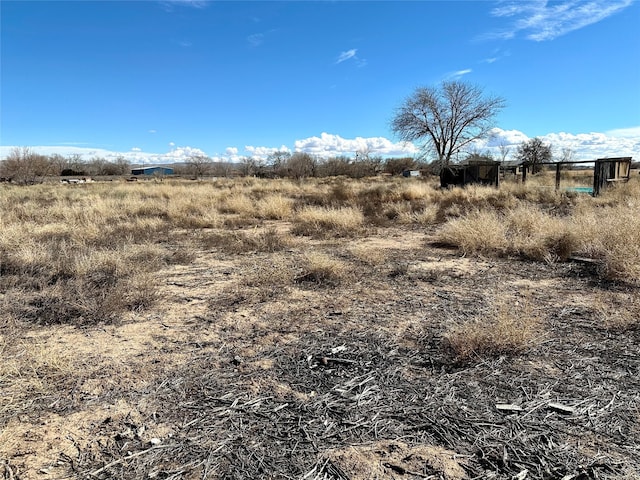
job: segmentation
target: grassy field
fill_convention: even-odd
[[[6,478],[278,478],[339,479],[400,478],[469,479],[640,478],[640,179],[636,171],[632,179],[596,197],[539,187],[543,181],[440,191],[435,180],[386,178],[299,180],[221,179],[213,181],[105,182],[77,185],[0,186],[0,473]]]

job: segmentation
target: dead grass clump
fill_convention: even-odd
[[[298,271],[290,257],[285,255],[277,253],[269,257],[268,261],[261,259],[248,263],[243,266],[243,284],[250,287],[265,287],[278,289],[293,284],[294,279],[297,275]]]
[[[437,222],[442,223],[449,219],[463,216],[475,210],[495,210],[500,211],[517,206],[518,200],[506,190],[496,189],[493,187],[474,185],[470,185],[463,188],[458,187],[450,189],[435,191],[430,197],[432,201],[437,207],[435,218]]]
[[[356,196],[356,190],[354,187],[353,182],[346,182],[341,180],[330,188],[329,199],[332,204],[342,205],[347,204],[353,201]]]
[[[336,286],[346,279],[348,270],[347,265],[343,262],[320,252],[312,252],[307,254],[304,258],[302,266],[302,273],[295,278],[295,282],[304,283],[308,282],[320,285],[329,286]]]
[[[3,286],[7,288],[7,308],[13,319],[38,324],[66,324],[83,325],[115,321],[125,312],[149,308],[157,299],[156,284],[147,274],[161,268],[165,263],[165,257],[170,254],[155,244],[114,245],[111,249],[98,248],[94,245],[62,241],[52,241],[48,243],[26,241],[22,245],[4,253],[0,262]]]
[[[565,260],[579,248],[579,239],[570,222],[565,219],[547,213],[532,205],[533,206],[523,206],[506,212],[504,219],[506,225],[509,242],[508,253],[539,261],[548,261]]]
[[[292,234],[301,235],[306,235],[318,237],[348,237],[355,236],[362,233],[364,229],[364,216],[360,210],[352,207],[331,208],[307,206],[297,213],[293,220]]]
[[[273,220],[285,220],[290,218],[293,212],[293,200],[282,195],[279,194],[275,195],[268,195],[259,200],[256,205],[257,215],[259,218]]]
[[[159,298],[159,292],[154,278],[149,275],[142,275],[129,278],[117,276],[104,272],[97,272],[85,278],[77,278],[61,280],[34,293],[12,291],[13,302],[9,302],[8,308],[15,318],[35,324],[44,325],[64,324],[77,325],[88,325],[117,322],[125,312],[146,310],[153,306]]]
[[[640,300],[637,296],[626,294],[619,294],[608,293],[608,294],[599,296],[592,300],[592,304],[594,309],[597,313],[602,326],[606,329],[615,332],[623,333],[633,331],[640,330]]]
[[[422,208],[417,210],[413,208],[409,211],[400,211],[397,219],[397,223],[407,225],[413,224],[423,226],[433,225],[437,220],[437,209],[432,205],[427,205]]]
[[[357,245],[349,249],[350,254],[359,261],[371,266],[379,266],[384,264],[387,260],[387,255],[385,251],[381,249],[366,245]]]
[[[245,193],[237,192],[232,192],[230,195],[224,198],[218,207],[218,212],[226,214],[236,214],[246,216],[254,216],[256,212],[256,208],[253,201]]]
[[[339,467],[341,472],[346,472],[350,480],[366,480],[377,479],[398,480],[404,478],[436,478],[444,480],[464,480],[468,478],[464,468],[466,461],[454,451],[439,446],[420,444],[411,446],[401,441],[380,440],[371,444],[361,444],[344,447],[328,449],[321,455],[331,460],[333,464]],[[325,478],[318,475],[312,478]]]
[[[628,200],[623,204],[611,207],[585,209],[573,221],[574,229],[580,233],[581,245],[578,253],[583,256],[593,258],[602,262],[599,273],[603,279],[615,281],[623,281],[634,284],[640,284],[640,217],[636,213],[640,207],[640,201],[636,200]]]
[[[228,232],[216,232],[203,234],[200,238],[202,245],[206,248],[213,248],[221,250],[222,252],[236,254],[250,252],[274,252],[283,250],[290,247],[294,240],[288,235],[283,234],[279,232],[274,228],[269,228],[259,232],[246,233],[242,231]]]
[[[5,407],[19,410],[28,406],[32,409],[37,396],[48,395],[50,401],[52,393],[59,391],[73,377],[77,367],[77,363],[67,349],[48,342],[41,343],[36,340],[10,339],[0,336],[0,350],[3,360],[0,364],[0,376],[3,380],[3,388],[7,395],[0,409],[0,415]],[[11,400],[18,404],[11,406]]]
[[[443,338],[444,344],[452,353],[456,361],[465,363],[480,358],[517,355],[532,347],[541,334],[540,320],[534,312],[528,303],[515,302],[511,304],[500,302],[491,306],[486,314],[460,324],[453,325],[445,334]]]
[[[393,185],[375,185],[373,186],[362,190],[358,195],[356,201],[357,205],[363,213],[366,218],[375,218],[380,216],[384,211],[384,206],[387,204],[394,203],[401,200],[401,194],[395,189]]]
[[[458,247],[463,253],[479,253],[500,256],[517,256],[538,261],[554,262],[560,260],[565,260],[579,249],[581,244],[578,232],[572,226],[571,222],[544,212],[535,206],[521,207],[503,212],[493,210],[475,211],[448,222],[438,231],[436,238],[439,243]]]
[[[505,253],[508,249],[507,229],[502,215],[494,211],[475,211],[462,218],[451,220],[444,225],[436,234],[436,241],[440,244],[457,247],[464,253],[489,253],[497,255]]]

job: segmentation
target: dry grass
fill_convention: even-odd
[[[615,293],[607,292],[591,297],[588,307],[598,314],[600,326],[612,332],[629,333],[640,330],[640,299],[637,295],[617,292]]]
[[[302,264],[302,273],[296,277],[296,282],[310,282],[321,285],[337,286],[348,277],[348,267],[343,261],[338,260],[320,252],[310,252],[305,255]]]
[[[304,235],[318,237],[352,237],[363,233],[365,217],[359,209],[351,207],[342,207],[336,208],[308,206],[299,211],[293,219],[292,233],[299,235]]]
[[[502,300],[493,303],[486,312],[477,314],[473,319],[453,324],[444,335],[443,339],[446,347],[450,350],[458,362],[464,363],[489,357],[508,356],[517,355],[534,346],[541,337],[542,331],[540,319],[533,310],[529,302],[521,300],[514,300],[510,303]]]
[[[496,398],[522,390],[531,402],[514,439],[538,439],[536,428],[554,420],[535,405],[549,399],[541,385],[563,385],[567,372],[559,368],[575,361],[575,370],[599,369],[592,382],[604,382],[601,392],[624,392],[625,379],[615,372],[632,349],[640,308],[636,299],[639,259],[638,182],[622,185],[597,199],[537,190],[533,185],[439,190],[431,180],[377,178],[358,181],[331,179],[301,181],[234,179],[206,182],[118,183],[0,189],[0,385],[0,475],[37,479],[40,468],[48,468],[50,477],[84,478],[114,460],[120,462],[102,471],[109,478],[216,476],[302,478],[332,441],[334,451],[384,438],[407,438],[407,450],[421,456],[409,461],[397,451],[396,460],[428,477],[442,474],[440,450],[415,449],[416,442],[466,446],[460,452],[477,479],[490,469],[477,458],[473,437],[500,445],[497,462],[503,457],[502,442],[514,424],[492,416]],[[557,447],[517,446],[532,466],[540,464],[530,452],[552,452],[555,464],[577,465],[583,459],[555,429],[548,434]],[[479,287],[508,296],[526,284],[538,289],[526,303],[500,302],[484,307],[477,300]],[[601,264],[600,276],[616,282],[596,282],[561,262],[572,255],[591,257]],[[620,412],[635,401],[631,389],[620,397],[609,419],[622,422]],[[578,380],[569,391],[550,392],[564,398],[586,398],[585,381]],[[465,257],[423,243],[433,237],[458,247]],[[278,456],[278,466],[260,459],[277,445],[293,457]],[[628,460],[625,448],[610,447],[600,436],[601,448]],[[78,418],[83,427],[72,435],[62,427]],[[521,472],[511,463],[498,473],[509,478]],[[152,437],[162,437],[162,448],[146,451]],[[589,410],[605,416],[608,399]],[[627,340],[617,357],[604,351]],[[492,426],[479,430],[476,418],[489,418]],[[453,433],[448,440],[441,436],[449,424]],[[431,452],[431,467],[419,460]],[[143,427],[158,433],[132,434]],[[449,417],[431,415],[444,408]],[[568,467],[559,474],[581,473]],[[55,432],[51,419],[62,426]],[[289,460],[289,469],[277,470]]]
[[[257,214],[260,218],[272,220],[287,220],[291,218],[293,211],[294,199],[288,198],[281,194],[271,194],[273,195],[268,195],[258,201],[257,206]]]
[[[387,260],[387,253],[379,248],[374,247],[366,245],[357,245],[352,247],[349,251],[353,257],[362,262],[368,265],[373,266],[379,266],[384,264]]]
[[[633,214],[640,206],[640,197],[635,181],[608,192],[599,199],[588,197],[574,198],[572,207],[568,208],[560,201],[551,208],[546,204],[518,201],[515,207],[505,208],[502,202],[498,208],[487,207],[483,209],[476,208],[446,222],[437,232],[435,241],[457,247],[466,254],[485,254],[497,256],[518,256],[533,260],[551,262],[567,259],[572,256],[582,256],[601,261],[600,275],[606,280],[622,280],[634,283],[640,282],[640,216]],[[463,192],[459,191],[457,195],[462,196]],[[557,199],[565,198],[562,194]]]
[[[216,249],[222,252],[227,253],[236,254],[250,252],[274,252],[283,250],[292,246],[295,242],[294,238],[287,233],[280,233],[274,227],[259,231],[230,231],[203,232],[200,236],[200,241],[203,247],[209,249]]]

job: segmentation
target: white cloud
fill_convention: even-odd
[[[596,132],[575,134],[566,132],[550,133],[540,136],[543,141],[552,145],[554,154],[558,155],[566,148],[572,149],[576,160],[591,160],[608,157],[629,156],[640,161],[640,127],[630,127],[617,129],[602,133]],[[323,158],[342,155],[352,157],[358,152],[366,152],[372,155],[387,157],[414,156],[420,154],[420,147],[411,143],[395,143],[384,137],[356,137],[350,139],[324,132],[319,136],[314,136],[294,141],[293,151],[307,153]],[[98,156],[112,161],[121,156],[134,164],[161,164],[185,162],[191,155],[208,155],[201,149],[188,146],[177,146],[171,141],[169,152],[163,153],[144,152],[139,147],[123,152],[69,145],[31,147],[32,151],[39,154],[48,155],[56,153],[65,156],[79,154],[85,161]],[[512,156],[521,143],[531,138],[522,131],[495,128],[489,138],[474,143],[469,150],[489,151],[499,158],[501,145],[509,146]],[[279,151],[293,152],[289,147],[283,145],[279,147],[245,146],[245,155],[265,160],[270,154]],[[211,157],[217,161],[239,162],[241,158],[238,147],[226,147],[224,154]],[[16,147],[12,146],[0,146],[0,159],[4,158]]]
[[[83,160],[89,160],[95,157],[105,158],[107,160],[114,160],[119,157],[123,157],[131,163],[155,163],[159,164],[168,163],[178,163],[184,161],[193,155],[207,155],[204,151],[200,149],[187,146],[185,147],[177,147],[166,153],[155,153],[145,152],[136,146],[129,151],[113,151],[105,149],[69,146],[63,146],[35,146],[29,148],[35,153],[45,155],[59,154],[64,156],[75,155],[80,155]],[[14,146],[0,146],[0,159],[5,157],[16,147]]]
[[[576,160],[594,160],[598,158],[630,156],[636,160],[640,160],[640,127],[616,130],[622,132],[627,136],[614,136],[611,132],[603,133],[596,132],[575,134],[563,132],[546,134],[539,137],[543,142],[552,146],[552,151],[557,157],[565,148],[572,149]],[[499,145],[509,146],[512,156],[521,143],[530,139],[526,134],[517,130],[503,130],[495,127],[490,138],[475,142],[472,147],[482,151],[489,151],[499,158]]]
[[[357,49],[350,49],[350,50],[342,52],[341,52],[336,61],[336,65],[337,64],[341,63],[352,58],[356,58]]]
[[[598,22],[626,8],[632,4],[632,0],[566,0],[551,3],[545,0],[527,1],[515,0],[502,2],[490,13],[496,17],[514,18],[512,22],[506,29],[489,33],[484,38],[510,39],[522,33],[528,40],[539,41],[552,40],[568,33]]]
[[[316,155],[320,157],[327,157],[343,155],[353,155],[357,152],[367,152],[372,155],[391,156],[410,156],[418,153],[418,148],[410,143],[394,143],[383,137],[368,137],[370,138],[357,137],[354,139],[344,139],[338,135],[323,133],[318,137],[315,136],[300,140],[295,141],[295,151],[308,153]]]
[[[267,147],[259,146],[261,147],[249,146],[245,146],[245,151],[248,152],[250,157],[256,158],[264,160],[270,155],[276,152],[292,152],[287,146],[283,145],[280,147]]]
[[[148,133],[153,134],[157,133],[158,132],[154,129],[150,129],[149,131],[148,129]]]
[[[176,159],[173,161],[182,161],[192,156],[206,156],[206,154],[203,150],[187,146],[185,147],[178,147],[165,154],[160,157],[170,159]]]

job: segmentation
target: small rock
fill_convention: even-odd
[[[154,446],[158,445],[162,443],[162,440],[159,438],[155,438],[155,437],[150,439],[149,443]]]

